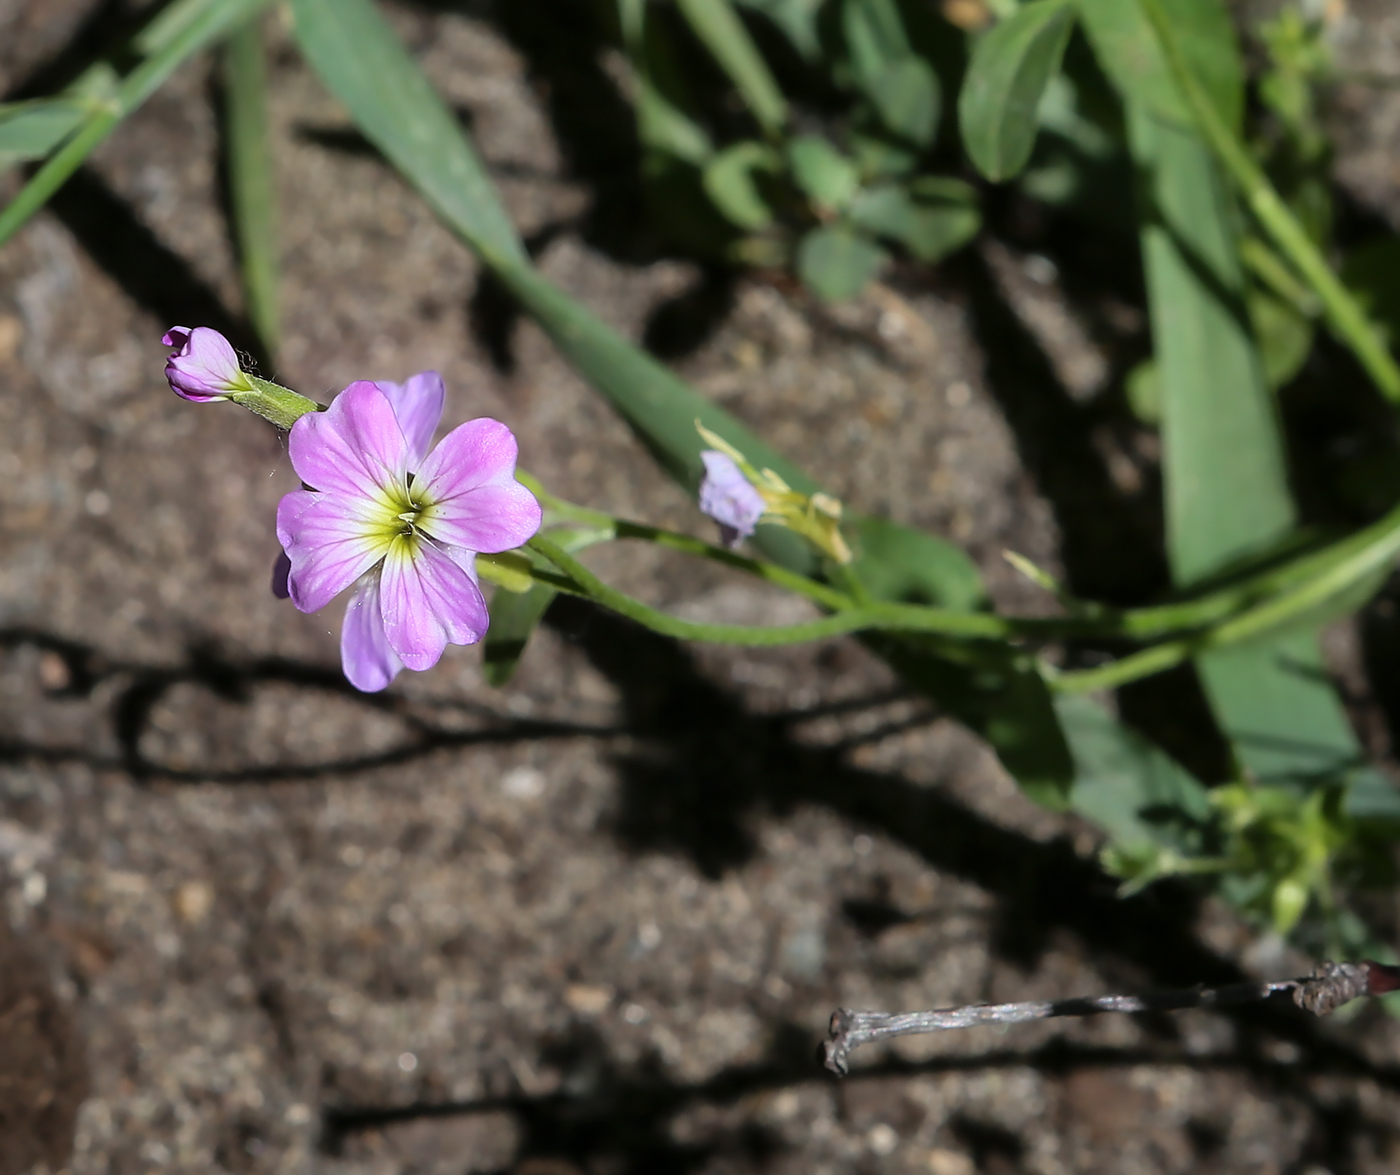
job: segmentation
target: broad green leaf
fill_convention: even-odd
[[[833,211],[843,210],[855,194],[859,184],[859,177],[854,165],[824,138],[813,135],[799,135],[790,140],[787,147],[789,164],[798,185],[814,204]]]
[[[522,594],[497,588],[489,605],[490,623],[483,643],[484,675],[490,685],[500,687],[506,685],[514,674],[530,637],[557,594],[552,588],[537,584]]]
[[[913,687],[933,698],[946,712],[985,738],[1025,793],[1040,804],[1059,811],[1068,805],[1075,767],[1054,709],[1054,702],[1031,657],[994,645],[973,654],[965,647],[938,646],[935,642],[899,641],[871,635],[864,642],[885,659]]]
[[[705,168],[703,178],[705,190],[725,217],[740,227],[751,231],[761,229],[773,221],[773,213],[764,199],[755,179],[755,172],[777,173],[781,168],[781,159],[773,149],[764,144],[751,140],[737,143],[716,155]]]
[[[17,163],[46,157],[74,131],[87,115],[91,104],[79,98],[55,98],[0,105],[0,169]]]
[[[743,23],[727,0],[678,0],[678,6],[692,28],[736,87],[760,127],[771,136],[780,132],[787,118],[787,102]]]
[[[291,0],[297,40],[311,66],[348,109],[363,133],[417,189],[430,206],[458,230],[489,264],[519,263],[525,260],[525,250],[491,182],[464,137],[459,124],[370,0]]]
[[[880,600],[923,604],[957,610],[977,610],[985,606],[986,600],[977,568],[968,555],[956,546],[926,533],[873,517],[857,517],[849,528],[853,533],[856,557],[851,569],[871,593]]]
[[[1143,177],[1143,249],[1163,408],[1168,547],[1175,579],[1184,587],[1280,540],[1295,524],[1278,424],[1243,312],[1244,281],[1234,234],[1230,197],[1208,149],[1194,133],[1164,122],[1134,106],[1131,121],[1134,153]]]
[[[1193,121],[1171,77],[1170,71],[1149,21],[1136,0],[1077,0],[1078,12],[1100,65],[1126,99],[1186,127]],[[1243,114],[1244,72],[1230,16],[1221,0],[1171,0],[1168,8],[1178,43],[1193,73],[1213,100],[1229,127],[1238,127]]]
[[[875,275],[887,259],[886,253],[869,237],[844,225],[833,225],[810,230],[799,244],[797,255],[797,269],[802,281],[822,299],[834,302],[856,296]]]
[[[1037,113],[1049,83],[1058,71],[1076,17],[1072,0],[1036,0],[996,26],[976,43],[959,98],[959,115],[964,144],[973,162],[988,179],[1002,182],[1023,170],[1030,157],[1038,127]]]
[[[976,195],[968,188],[962,199],[917,199],[904,185],[889,184],[864,190],[851,207],[850,218],[853,223],[873,233],[904,245],[914,257],[927,262],[937,261],[970,241],[980,228],[980,212],[969,200]]]
[[[394,37],[366,0],[292,0],[298,37],[323,80],[351,110],[365,135],[420,189],[440,194],[434,210],[475,250],[546,331],[565,358],[615,406],[667,469],[692,490],[699,484],[701,440],[695,429],[696,419],[744,453],[757,466],[771,468],[799,492],[810,493],[820,488],[812,479],[644,351],[632,345],[534,270],[527,259],[480,240],[480,228],[500,207],[493,192],[482,205],[480,189],[469,185],[450,188],[441,183],[437,154],[414,151],[389,152],[388,145],[420,122],[441,123],[439,116],[423,112],[424,103],[441,103],[424,81],[404,88],[405,99],[362,119],[358,105],[367,100],[358,79],[373,64],[396,55],[373,41]],[[887,642],[891,660],[917,686],[983,734],[1026,789],[1053,799],[1069,787],[1071,766],[1045,687],[1034,668],[995,646],[983,656],[970,656],[968,647],[924,648],[905,642]],[[799,572],[813,570],[810,552],[790,531],[760,525],[756,541],[769,557]],[[438,152],[474,158],[460,127],[450,117]],[[956,595],[964,569],[945,591]],[[920,574],[928,575],[931,564],[923,559]],[[860,534],[861,519],[850,520]]]
[[[931,67],[922,59],[911,55],[896,60],[867,84],[866,91],[885,126],[893,133],[903,139],[920,146],[927,146],[933,139],[939,113],[939,96],[937,79]]]
[[[1082,696],[1058,695],[1054,705],[1075,762],[1075,781],[1069,797],[1072,809],[1107,832],[1117,848],[1130,852],[1145,845],[1172,850],[1193,848],[1182,834],[1181,820],[1205,822],[1212,815],[1205,787],[1168,755],[1144,737],[1113,718],[1099,703]]]
[[[1129,108],[1132,146],[1143,185],[1143,248],[1162,405],[1168,548],[1174,579],[1184,587],[1279,543],[1295,524],[1295,513],[1287,482],[1280,429],[1244,312],[1244,281],[1230,199],[1208,148],[1193,132],[1162,121],[1135,104]],[[1246,769],[1262,780],[1307,779],[1354,768],[1364,756],[1320,660],[1315,629],[1282,634],[1257,645],[1217,650],[1199,658],[1196,664],[1216,718]]]
[[[235,31],[228,41],[224,59],[229,184],[236,241],[247,313],[270,359],[276,354],[280,331],[278,289],[278,257],[276,198],[266,104],[267,77],[259,23],[256,17]]]

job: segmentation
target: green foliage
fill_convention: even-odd
[[[850,207],[850,219],[853,224],[877,236],[896,242],[921,261],[934,262],[955,251],[975,237],[982,223],[974,191],[958,181],[929,178],[905,185],[889,184],[865,188]]]
[[[989,180],[1002,181],[1019,174],[1029,161],[1038,128],[1038,110],[1050,82],[1058,70],[1074,23],[1075,10],[1070,0],[1035,0],[995,27],[975,47],[960,96],[959,114],[964,144],[972,161]]]
[[[781,156],[765,144],[750,140],[738,143],[718,153],[704,169],[703,186],[721,213],[740,228],[754,230],[764,228],[773,221],[773,214],[759,186],[758,177],[760,173],[776,173],[782,165]]]
[[[880,269],[887,259],[886,252],[868,237],[847,226],[837,225],[817,228],[806,234],[800,243],[797,256],[797,270],[804,283],[820,297],[829,301],[841,301],[856,295]]]
[[[489,684],[498,687],[507,685],[515,673],[530,637],[558,593],[547,585],[535,584],[527,592],[517,593],[501,589],[496,590],[490,603],[490,624],[483,645],[484,676]]]
[[[816,208],[823,212],[832,213],[844,210],[859,190],[860,177],[853,163],[824,138],[812,135],[800,135],[790,140],[787,147],[788,157],[795,182]]]
[[[1094,48],[1098,62],[1127,101],[1180,126],[1192,126],[1194,117],[1173,79],[1171,69],[1140,0],[1077,0],[1079,15]],[[1244,104],[1244,71],[1229,14],[1221,0],[1170,0],[1170,18],[1185,60],[1228,127],[1239,126]]]

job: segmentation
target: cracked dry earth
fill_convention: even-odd
[[[237,283],[219,209],[209,62],[184,68],[0,259],[0,1175],[177,1171],[594,1175],[688,1172],[1367,1173],[1400,1163],[1400,1032],[1375,1008],[1348,1024],[1314,1025],[1284,1009],[982,1029],[869,1052],[843,1084],[818,1069],[813,1051],[835,1006],[920,1007],[1185,984],[1301,967],[1216,908],[1170,890],[1121,903],[1096,865],[1092,832],[1024,801],[983,743],[914,699],[854,640],[763,653],[681,648],[581,605],[557,605],[508,689],[486,687],[477,650],[458,650],[379,697],[356,696],[336,672],[337,615],[303,616],[268,595],[276,498],[295,484],[281,438],[253,417],[179,402],[162,385],[160,333],[174,321],[237,328]],[[1103,378],[1060,337],[1074,323],[1036,266],[998,246],[936,286],[914,274],[837,313],[757,278],[731,289],[682,366],[704,389],[813,469],[854,506],[924,525],[972,550],[1001,604],[1043,606],[1000,562],[1007,546],[1053,568],[1083,530],[1062,534],[1046,437]],[[310,394],[435,366],[447,378],[450,422],[490,413],[519,432],[524,462],[562,495],[686,529],[704,521],[539,334],[479,287],[473,261],[354,136],[272,22],[274,113],[282,190],[285,344],[274,374]],[[546,272],[633,338],[706,293],[706,274],[615,248],[618,193],[580,178],[608,152],[567,135],[621,109],[569,3],[545,5],[572,63],[512,6],[390,10],[436,82],[469,116],[482,151]],[[751,622],[800,618],[801,607],[717,571],[630,549],[597,553],[594,565],[628,590],[684,615]],[[1119,505],[1095,520],[1092,543],[1129,543],[1151,502],[1152,438],[1104,435],[1074,455]],[[49,8],[16,43],[42,58],[69,37],[82,5],[0,6],[0,15]],[[1013,394],[987,378],[1040,340],[1039,384]],[[1016,347],[983,351],[989,321],[1013,332]]]

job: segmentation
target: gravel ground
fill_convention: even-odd
[[[1400,1165],[1400,1031],[1376,1009],[1321,1026],[1281,1008],[984,1029],[872,1050],[837,1084],[812,1059],[831,1009],[1054,997],[1284,972],[1304,965],[1215,906],[1168,887],[1122,903],[1095,864],[1092,831],[1029,804],[976,737],[904,693],[884,666],[849,639],[781,652],[682,648],[576,603],[556,606],[508,689],[490,689],[470,648],[372,698],[350,691],[337,672],[338,613],[304,616],[268,595],[276,499],[296,484],[280,437],[245,413],[181,403],[163,387],[161,333],[172,321],[239,329],[237,282],[218,202],[214,101],[207,61],[180,73],[0,256],[0,1011],[0,1173],[282,1172],[597,1175],[685,1172],[1374,1173]],[[852,307],[824,311],[780,281],[723,279],[649,254],[635,232],[630,156],[617,99],[573,4],[542,0],[533,16],[506,4],[392,10],[437,83],[469,116],[482,151],[546,272],[633,338],[654,338],[704,312],[683,370],[851,503],[945,534],[974,553],[1002,605],[1044,607],[1002,564],[1007,546],[1120,599],[1154,587],[1155,438],[1095,412],[1110,363],[1039,257],[995,244],[936,277],[900,273]],[[601,403],[478,276],[472,260],[356,138],[272,22],[274,113],[282,190],[285,344],[273,375],[311,394],[436,367],[449,385],[448,422],[489,413],[518,431],[523,462],[561,495],[688,529],[704,522]],[[716,570],[632,548],[599,553],[594,564],[622,587],[687,616],[755,622],[800,618],[802,607]],[[68,39],[92,4],[0,5],[17,47],[0,59],[11,83]],[[1141,317],[1120,311],[1123,347],[1141,340]]]

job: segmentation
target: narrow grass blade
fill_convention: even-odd
[[[735,86],[755,120],[767,135],[775,136],[782,130],[787,118],[787,102],[748,31],[728,0],[678,0],[678,5],[684,17]]]
[[[224,49],[227,160],[233,219],[247,313],[269,356],[276,354],[280,334],[278,284],[276,195],[266,103],[267,77],[259,22],[256,17],[236,29]]]

